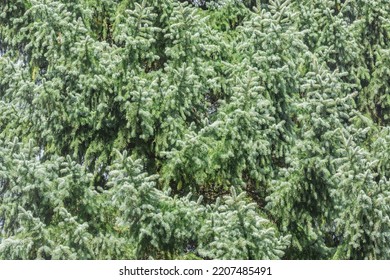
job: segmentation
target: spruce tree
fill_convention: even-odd
[[[389,112],[389,62],[390,6],[387,0],[317,1],[272,0],[268,1],[226,0],[201,1],[167,0],[51,0],[0,2],[0,259],[365,259],[389,259],[389,253]]]

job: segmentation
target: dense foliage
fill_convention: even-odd
[[[207,1],[147,0],[0,0],[0,259],[390,259],[390,0],[286,0],[264,1],[229,0]]]

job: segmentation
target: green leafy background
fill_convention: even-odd
[[[390,2],[386,0],[358,0],[244,1],[236,0],[202,1],[146,0],[0,0],[0,259],[390,259]]]

